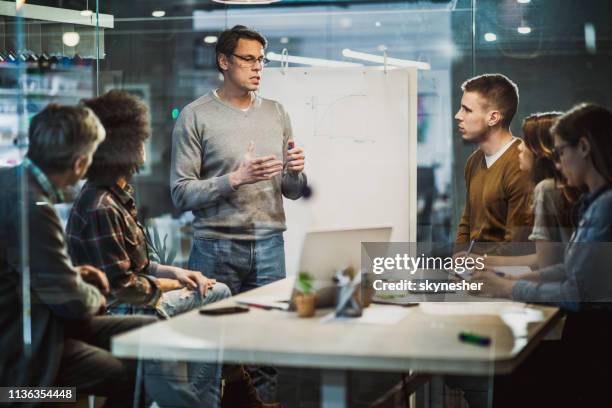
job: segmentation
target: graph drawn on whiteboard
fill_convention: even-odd
[[[314,129],[314,137],[322,138],[326,138],[330,140],[349,140],[358,143],[376,143],[375,133],[370,131],[370,123],[366,115],[355,115],[355,112],[367,112],[370,101],[368,95],[362,94],[352,94],[354,95],[317,96],[313,96],[308,103],[313,111]]]

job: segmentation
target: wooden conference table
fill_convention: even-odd
[[[319,310],[314,318],[298,318],[294,312],[253,308],[247,313],[217,316],[206,316],[194,311],[112,338],[112,353],[117,356],[127,358],[217,362],[236,362],[283,366],[319,368],[322,374],[321,403],[322,407],[346,407],[346,370],[362,370],[404,372],[412,371],[431,374],[490,375],[512,372],[558,321],[561,314],[558,308],[510,302],[454,302],[446,294],[446,302],[421,302],[419,306],[406,308],[375,304],[366,309],[363,318],[339,321],[331,318],[332,309]],[[208,306],[213,308],[235,304],[237,299],[288,299],[293,283],[292,277]],[[485,347],[459,341],[459,332],[470,332],[491,337],[491,345]]]

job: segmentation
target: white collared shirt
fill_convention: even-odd
[[[487,168],[489,168],[501,157],[517,138],[516,137],[512,137],[512,139],[495,153],[492,155],[486,155],[485,153],[485,159]]]

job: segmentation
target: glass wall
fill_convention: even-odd
[[[2,282],[2,325],[4,333],[1,356],[3,369],[0,376],[2,385],[48,385],[44,365],[54,371],[62,349],[57,347],[61,329],[49,315],[49,310],[57,310],[60,316],[75,310],[69,306],[62,310],[73,293],[53,294],[53,283],[43,288],[47,282],[67,283],[65,274],[55,275],[57,266],[65,261],[61,246],[49,236],[61,228],[54,217],[31,217],[32,206],[40,207],[54,206],[64,224],[77,189],[69,188],[62,192],[67,203],[59,203],[63,185],[57,185],[34,165],[24,160],[30,146],[28,132],[32,118],[49,104],[74,105],[82,98],[92,97],[96,92],[96,55],[103,40],[97,22],[75,10],[57,8],[57,2],[42,2],[30,5],[23,1],[1,1],[0,6],[0,165],[2,192],[0,215],[1,244],[0,271]],[[46,263],[49,251],[58,250],[52,262]],[[15,396],[3,394],[3,403],[7,402]],[[42,224],[45,231],[42,237],[37,234]],[[63,152],[50,152],[50,156],[61,156]],[[65,287],[73,289],[69,282]]]
[[[604,1],[558,8],[545,0],[521,1],[330,1],[326,2],[288,1],[259,6],[229,6],[211,2],[139,2],[132,4],[108,0],[100,2],[101,22],[113,21],[112,27],[99,27],[101,35],[96,36],[95,15],[78,19],[69,16],[63,23],[25,18],[21,30],[13,17],[2,17],[2,45],[3,147],[3,163],[15,163],[14,142],[17,132],[18,68],[12,58],[22,58],[22,87],[28,116],[34,114],[49,102],[75,103],[82,98],[116,88],[125,89],[143,98],[151,110],[153,136],[147,144],[148,161],[136,179],[142,218],[158,221],[165,228],[178,227],[188,231],[189,216],[178,213],[172,204],[168,192],[170,136],[179,111],[188,103],[221,83],[214,65],[214,46],[219,30],[238,24],[246,24],[264,32],[269,42],[267,51],[280,55],[284,49],[292,56],[357,62],[344,56],[347,49],[376,55],[427,63],[431,69],[418,71],[418,180],[419,240],[451,241],[464,197],[463,166],[473,147],[461,141],[452,118],[461,95],[460,84],[470,76],[486,72],[503,72],[519,85],[522,100],[512,130],[519,136],[521,119],[532,112],[566,109],[579,101],[608,102],[609,78],[608,3]],[[66,11],[96,10],[94,2],[68,1],[62,3]],[[17,55],[19,30],[23,35],[25,54]],[[74,46],[65,45],[72,32],[80,37]],[[56,6],[55,2],[33,1],[27,4]],[[381,65],[376,63],[357,61],[367,66]],[[154,18],[153,11],[158,11],[164,16]],[[272,61],[271,67],[280,66],[280,61]]]
[[[606,74],[609,62],[608,51],[606,2],[594,2],[586,6],[576,3],[560,10],[548,1],[459,1],[340,1],[332,2],[287,1],[263,6],[225,6],[211,3],[205,5],[176,2],[170,7],[153,3],[139,9],[120,5],[110,1],[101,2],[101,11],[115,16],[115,28],[105,32],[106,56],[100,63],[99,84],[101,92],[117,85],[143,95],[150,103],[154,127],[149,164],[138,179],[143,214],[150,218],[179,217],[169,199],[167,181],[170,138],[176,111],[220,83],[214,64],[215,35],[224,28],[240,23],[255,27],[267,36],[269,53],[281,54],[285,48],[289,55],[341,61],[357,62],[342,55],[346,49],[382,56],[386,52],[389,57],[429,63],[431,69],[419,70],[418,137],[418,241],[451,242],[464,199],[463,165],[474,147],[463,142],[456,130],[453,117],[461,95],[460,85],[467,78],[484,72],[502,72],[519,84],[521,101],[512,129],[519,137],[521,119],[533,112],[566,109],[579,101],[590,100],[606,104],[608,81]],[[158,9],[166,14],[162,17],[152,17],[151,13]],[[358,60],[368,67],[378,64]],[[271,67],[280,66],[280,62],[272,61]]]
[[[453,85],[457,82],[453,77],[454,66],[468,64],[467,72],[472,72],[472,25],[473,11],[469,2],[379,2],[283,2],[262,6],[236,7],[211,4],[203,6],[176,3],[171,9],[160,4],[139,10],[111,2],[101,2],[101,11],[115,15],[115,29],[105,31],[106,56],[100,63],[99,84],[101,92],[117,86],[144,96],[151,108],[154,131],[150,146],[149,162],[137,180],[142,214],[160,227],[180,231],[172,241],[176,244],[183,241],[178,260],[185,260],[189,246],[185,234],[189,235],[190,214],[179,214],[172,204],[168,192],[170,137],[177,112],[188,103],[220,84],[219,74],[214,67],[214,50],[216,37],[221,30],[236,24],[245,24],[256,28],[266,35],[269,42],[267,51],[279,55],[285,50],[291,56],[360,63],[366,66],[382,65],[344,57],[347,49],[369,54],[425,63],[431,68],[418,71],[418,167],[419,191],[417,203],[419,211],[418,236],[420,240],[446,242],[451,239],[456,194],[453,177]],[[151,13],[158,8],[166,13],[164,17],[152,17]],[[280,61],[272,61],[269,67],[280,67]],[[289,66],[307,66],[290,62]]]
[[[146,163],[133,181],[140,221],[147,226],[153,244],[172,265],[186,266],[192,242],[192,213],[179,211],[171,201],[169,181],[172,132],[182,107],[220,85],[222,78],[215,67],[215,45],[220,31],[240,23],[255,28],[267,37],[270,67],[280,67],[279,54],[376,66],[382,63],[353,59],[347,50],[427,64],[427,69],[418,69],[417,143],[417,242],[452,243],[465,198],[464,165],[475,147],[461,140],[453,118],[462,95],[461,83],[472,76],[489,72],[502,72],[519,85],[521,105],[510,129],[520,137],[522,119],[531,113],[567,109],[579,102],[590,101],[611,107],[612,83],[612,5],[606,0],[577,1],[530,0],[330,1],[287,0],[265,5],[234,6],[199,0],[175,0],[171,1],[77,0],[54,1],[32,0],[27,5],[53,7],[54,11],[30,11],[22,15],[4,3],[0,8],[0,167],[13,166],[21,162],[27,148],[27,128],[30,118],[50,103],[73,104],[116,88],[126,90],[142,99],[151,111],[152,136],[146,143]],[[301,400],[315,403],[318,395],[299,389],[298,380],[311,379],[310,372],[293,370],[280,385],[288,407]],[[355,401],[355,406],[367,406],[379,389],[372,378],[356,394],[364,401]],[[68,192],[67,202],[56,207],[65,223],[77,188]],[[394,382],[380,375],[380,382]],[[309,66],[291,62],[288,66]]]

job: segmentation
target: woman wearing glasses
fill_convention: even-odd
[[[505,266],[517,266],[528,265],[534,269],[542,268],[562,262],[565,245],[569,240],[575,226],[571,210],[580,195],[579,189],[568,186],[562,173],[557,167],[556,162],[558,158],[555,154],[553,139],[550,130],[555,121],[562,113],[557,112],[535,113],[524,119],[522,127],[523,133],[523,141],[519,146],[519,166],[522,171],[529,172],[535,186],[533,200],[533,229],[528,240],[535,242],[536,253],[522,256],[488,256],[485,260],[486,267]],[[516,279],[537,279],[537,273],[512,277]]]
[[[555,152],[559,159],[558,167],[566,178],[568,185],[578,188],[586,186],[587,192],[577,205],[580,221],[565,251],[563,263],[550,266],[539,271],[536,282],[522,280],[514,281],[499,277],[487,271],[475,273],[475,280],[485,283],[485,292],[496,297],[505,297],[526,302],[543,302],[556,304],[568,312],[561,343],[555,353],[537,353],[530,358],[529,370],[523,369],[523,374],[535,375],[537,370],[548,369],[536,381],[539,391],[521,399],[520,406],[537,406],[544,398],[549,406],[599,406],[609,397],[607,376],[600,374],[607,371],[612,364],[612,333],[609,329],[612,325],[612,113],[603,107],[591,104],[581,104],[561,116],[552,128],[554,139]],[[514,404],[518,393],[502,392],[497,395],[507,396],[507,403]],[[526,387],[509,386],[511,390],[521,389],[526,393]]]
[[[612,298],[612,275],[609,271],[612,264],[612,252],[606,243],[612,242],[612,113],[605,108],[590,104],[581,104],[560,117],[552,128],[554,139],[554,148],[559,160],[558,167],[566,179],[569,186],[576,188],[586,187],[587,192],[577,205],[579,223],[565,251],[563,263],[552,265],[537,272],[533,282],[522,280],[516,281],[505,279],[486,271],[474,276],[485,283],[484,287],[488,294],[497,297],[506,297],[528,302],[549,302],[559,304],[570,310],[580,310],[586,302],[598,302]]]

